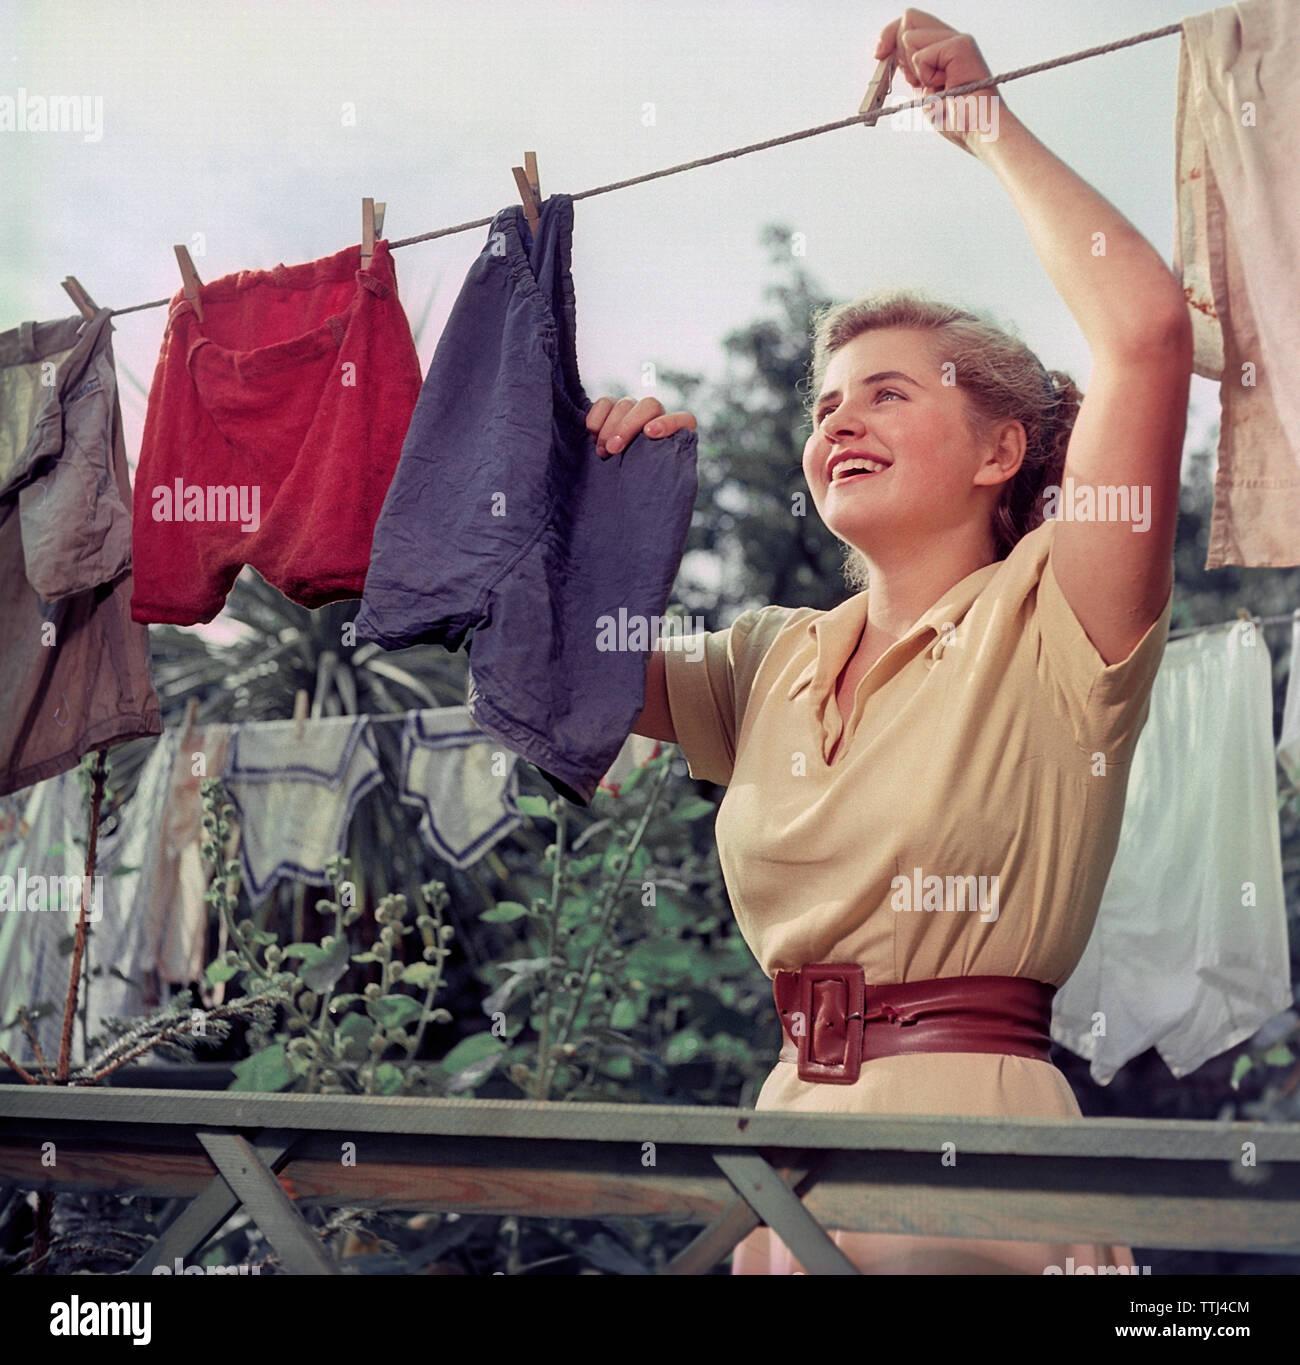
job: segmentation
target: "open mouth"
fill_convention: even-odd
[[[852,459],[843,462],[835,467],[830,480],[832,487],[877,477],[887,471],[889,466],[877,461]]]

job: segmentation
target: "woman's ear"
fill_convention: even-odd
[[[1007,419],[994,426],[991,435],[991,444],[975,476],[975,484],[983,486],[1005,483],[1014,477],[1022,465],[1027,445],[1026,433],[1023,426],[1018,420]]]

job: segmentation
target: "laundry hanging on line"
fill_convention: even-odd
[[[1119,841],[1091,937],[1080,961],[1053,1001],[1052,1039],[1090,1061],[1092,1078],[1104,1086],[1128,1060],[1153,1046],[1178,1078],[1253,1035],[1264,1022],[1292,1006],[1292,991],[1278,819],[1271,660],[1262,633],[1242,622],[1225,635],[1207,632],[1168,643],[1152,689],[1148,718],[1133,754]]]
[[[225,772],[230,734],[229,725],[212,724],[202,727],[167,731],[169,753],[166,779],[160,785],[163,808],[156,841],[149,846],[141,868],[137,903],[143,916],[138,963],[144,976],[155,976],[158,983],[179,987],[203,979],[210,873],[201,851],[206,837],[202,825],[201,785],[205,777]],[[154,1000],[162,996],[156,984],[149,993]]]
[[[290,878],[316,885],[328,884],[327,861],[346,854],[348,825],[361,798],[384,781],[368,717],[344,716],[318,719],[308,727],[293,720],[232,726],[223,781],[242,831],[239,854],[248,894],[255,905],[263,901],[277,880]]]
[[[108,310],[102,308],[90,322],[80,317],[49,323],[26,322],[0,336],[0,640],[0,696],[0,794],[12,792],[72,768],[91,750],[161,732],[159,704],[150,679],[148,631],[131,620],[132,562],[130,492]]]
[[[1294,302],[1300,274],[1300,128],[1294,115],[1300,92],[1294,57],[1300,49],[1300,7],[1291,0],[1240,0],[1236,4],[1184,19],[1179,58],[1176,124],[1177,224],[1174,265],[1188,299],[1195,345],[1195,373],[1220,382],[1220,429],[1206,567],[1300,565],[1300,312]]]
[[[1278,760],[1293,786],[1300,787],[1300,612],[1296,612],[1293,620],[1291,638],[1290,667],[1281,730],[1276,752]]]
[[[18,1005],[46,1004],[52,1010],[33,1025],[45,1059],[52,1063],[58,1055],[71,958],[64,945],[75,934],[83,889],[87,899],[88,964],[96,973],[82,999],[74,1040],[73,1061],[82,1059],[82,1010],[90,1038],[102,1034],[106,1019],[134,1016],[149,1006],[152,964],[143,943],[147,917],[139,912],[141,870],[160,841],[168,775],[175,750],[174,730],[156,742],[139,776],[136,793],[117,817],[100,820],[95,882],[82,887],[89,810],[78,772],[66,771],[27,789],[21,831],[7,846],[0,846],[0,872],[6,898],[18,898],[0,914],[0,1000],[5,1001],[5,1018],[0,1020],[0,1047],[22,1061],[35,1062],[24,1030],[17,1024],[5,1034],[3,1027]]]
[[[657,441],[640,434],[620,453],[601,461],[584,420],[591,405],[578,376],[572,267],[572,199],[559,193],[544,201],[535,238],[517,204],[499,212],[468,275],[438,343],[377,528],[356,632],[390,650],[428,641],[470,650],[469,710],[477,726],[534,764],[556,791],[575,803],[588,804],[644,706],[648,650],[603,649],[603,620],[662,620],[683,552],[697,491],[695,432],[681,431]]]
[[[132,609],[136,619],[191,624],[214,617],[245,562],[304,606],[363,595],[357,632],[389,649],[426,641],[471,652],[467,704],[476,725],[529,761],[570,801],[589,803],[643,705],[648,652],[602,649],[602,620],[662,620],[684,547],[696,492],[694,432],[678,432],[646,452],[647,437],[602,463],[584,421],[591,404],[578,377],[571,263],[572,203],[565,195],[544,201],[535,241],[517,205],[497,214],[484,251],[466,279],[422,386],[386,243],[377,240],[371,267],[357,270],[358,248],[306,266],[237,274],[174,299],[151,393],[134,500],[138,571]],[[340,386],[337,373],[349,363],[376,379],[355,387]]]
[[[278,880],[290,879],[313,885],[327,885],[326,864],[330,857],[346,855],[349,825],[363,796],[390,779],[402,803],[420,810],[419,833],[432,852],[459,870],[472,866],[519,827],[517,755],[475,724],[467,706],[451,706],[406,712],[401,716],[349,716],[248,723],[231,727],[225,766],[208,772],[222,777],[241,831],[240,856],[244,882],[255,905],[265,899]],[[398,771],[390,775],[382,771],[372,725],[399,720],[403,726]],[[602,784],[609,789],[612,773],[625,773],[647,759],[640,736],[629,736]]]
[[[518,828],[524,819],[517,806],[518,788],[517,757],[473,724],[468,707],[448,707],[408,713],[401,741],[402,766],[400,800],[421,810],[419,829],[426,844],[454,867],[464,868],[481,859],[495,844]]]
[[[177,357],[185,350],[185,380],[193,385],[209,369],[214,400],[209,416],[214,424],[222,429],[219,436],[234,436],[236,443],[253,430],[240,401],[224,408],[220,397],[222,366],[237,365],[242,385],[246,373],[266,382],[261,397],[271,409],[277,406],[270,397],[274,384],[268,373],[283,364],[303,358],[298,353],[301,349],[324,344],[324,334],[327,329],[337,345],[349,331],[355,314],[363,313],[364,295],[382,293],[381,280],[390,243],[376,243],[375,263],[360,273],[352,270],[352,249],[311,265],[291,267],[279,266],[274,271],[243,272],[197,290],[199,298],[220,305],[224,292],[251,288],[255,282],[268,283],[272,286],[296,283],[319,283],[323,271],[333,288],[341,288],[348,296],[341,297],[332,306],[343,311],[328,312],[321,308],[311,317],[316,330],[286,336],[276,331],[274,341],[254,346],[250,352],[242,352],[200,332],[192,337],[193,345],[175,347]],[[564,773],[550,770],[545,765],[548,761],[558,768],[569,763],[575,773],[582,768],[582,757],[568,752],[562,743],[559,753],[550,757],[546,751],[550,737],[536,733],[530,713],[564,704],[567,699],[553,695],[540,701],[533,691],[511,687],[509,681],[502,685],[499,668],[493,660],[476,669],[471,658],[471,692],[468,701],[481,724],[492,724],[503,741],[523,752],[526,747],[536,754],[526,754],[532,760],[539,758],[544,775],[571,799],[580,799],[580,791],[589,791],[593,779],[591,769],[603,765],[594,762],[583,771],[579,787],[572,785],[572,773],[567,781]],[[229,520],[239,519],[241,530],[232,533],[237,541],[232,551],[227,537],[225,552],[216,554],[210,552],[215,548],[209,543],[203,555],[195,556],[205,572],[215,572],[219,580],[226,585],[214,594],[209,580],[210,599],[202,611],[213,614],[221,605],[215,598],[225,596],[233,569],[236,574],[242,553],[239,537],[256,536],[262,529],[261,484],[246,481],[212,484],[188,479],[183,471],[170,481],[151,488],[155,499],[149,507],[174,515],[186,515],[187,509],[197,513],[195,492],[204,493],[204,521],[197,524],[206,527],[210,501],[219,501]],[[356,591],[355,587],[344,589],[322,567],[322,561],[330,557],[324,547],[331,537],[306,536],[299,539],[292,564],[274,555],[268,560],[259,554],[253,562],[259,562],[272,580],[279,582],[289,595],[299,594],[298,600],[311,601],[311,594],[318,595],[316,600],[340,600],[336,594]],[[576,197],[606,192],[625,184],[676,172],[802,137],[814,135],[858,121],[851,118],[585,192]],[[1043,70],[1175,31],[1173,25],[1117,43],[1059,58],[995,78],[1003,81],[1035,70]],[[1276,0],[1248,0],[1247,9],[1254,16],[1257,32],[1266,32],[1269,24],[1275,24]],[[355,546],[364,542],[371,518],[363,516],[361,534],[334,537],[335,542]],[[401,350],[409,343],[409,328],[402,317],[401,325],[390,329]],[[236,518],[230,518],[229,498],[226,496],[231,491],[250,496],[242,503],[237,501]],[[1193,47],[1195,26],[1188,20],[1183,26],[1185,48]],[[503,707],[494,697],[499,690],[512,693],[512,707]],[[138,614],[148,614],[140,588],[137,587],[135,603]],[[498,628],[496,642],[480,647],[480,654],[491,654],[504,635]],[[179,295],[172,300],[173,309],[188,307],[192,315],[195,305],[182,302]],[[175,592],[177,579],[162,585],[159,592]],[[446,229],[409,239],[411,242],[445,234]],[[485,677],[490,681],[491,687],[477,687],[475,676]],[[599,756],[606,761],[609,757],[612,738],[604,749],[598,750]],[[272,498],[282,506],[291,506],[294,497]],[[264,431],[265,409],[261,416],[253,415],[252,424],[262,423]],[[347,499],[330,505],[332,516],[340,505],[347,506]],[[295,488],[301,488],[301,481],[285,480]],[[872,118],[888,115],[889,110],[879,111]],[[187,612],[194,611],[193,603],[180,609]],[[513,217],[518,218],[518,206],[512,206]],[[400,313],[400,305],[391,310],[394,317]],[[414,383],[418,386],[418,368],[414,371]],[[387,271],[391,274],[391,259],[386,260]],[[344,266],[332,275],[341,260]],[[358,570],[354,566],[352,576],[355,580]],[[254,505],[253,493],[257,492],[257,505]],[[395,276],[392,296],[395,304]],[[348,278],[352,273],[360,283]],[[220,494],[216,500],[207,495]],[[329,479],[320,482],[328,487]],[[256,521],[257,531],[251,529]]]
[[[136,577],[131,610],[136,621],[189,625],[214,619],[245,564],[290,598],[309,609],[362,594],[373,532],[420,388],[419,362],[386,242],[379,241],[369,266],[361,268],[359,246],[310,263],[228,275],[198,289],[203,320],[183,291],[174,296],[151,388],[134,491]],[[436,546],[426,541],[422,553],[436,557]]]

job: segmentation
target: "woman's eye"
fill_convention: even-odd
[[[826,418],[834,409],[828,406],[816,413],[813,423],[814,428],[819,429]],[[898,391],[885,389],[876,394],[875,402],[889,395],[903,400],[905,396]]]

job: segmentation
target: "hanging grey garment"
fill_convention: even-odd
[[[455,651],[471,636],[469,709],[476,726],[538,767],[554,789],[576,803],[588,804],[644,705],[647,660],[682,557],[697,490],[695,432],[682,431],[658,440],[639,434],[623,452],[602,461],[584,421],[591,405],[578,376],[571,257],[573,210],[570,197],[556,194],[544,202],[535,241],[517,204],[495,215],[484,250],[472,265],[435,351],[374,536],[357,633],[389,650],[431,641]]]
[[[84,1009],[92,1039],[102,1031],[105,1018],[144,1014],[150,962],[140,960],[141,929],[146,917],[141,870],[161,835],[177,735],[173,729],[154,744],[140,772],[135,793],[120,811],[103,811],[98,839],[95,882],[83,888],[89,805],[78,771],[65,772],[27,789],[21,835],[0,853],[0,995],[6,1023],[20,1005],[48,1004],[53,1010],[34,1025],[45,1057],[52,1067],[58,1056],[71,959],[65,944],[75,935],[83,891],[86,895],[89,963],[94,971],[87,994],[81,994],[73,1040],[73,1062],[84,1060],[82,1017]],[[17,1024],[6,1035],[0,1030],[0,1046],[25,1064],[36,1062],[23,1029]]]
[[[101,309],[89,323],[78,317],[47,323],[26,322],[0,336],[0,638],[5,642],[0,654],[0,795],[74,768],[87,751],[161,732],[159,704],[151,682],[148,628],[131,620],[131,498],[111,342],[110,310]]]
[[[429,846],[451,865],[462,869],[472,865],[523,822],[515,800],[518,794],[517,756],[482,733],[471,721],[467,707],[444,707],[408,713],[403,730],[400,797],[403,803],[421,808],[419,831]]]
[[[374,734],[367,716],[317,717],[304,723],[300,735],[298,721],[257,722],[232,726],[223,779],[241,828],[240,856],[246,889],[253,905],[261,904],[277,881],[287,878],[318,886],[328,885],[327,865],[332,857],[346,855],[349,824],[360,800],[383,781]]]

